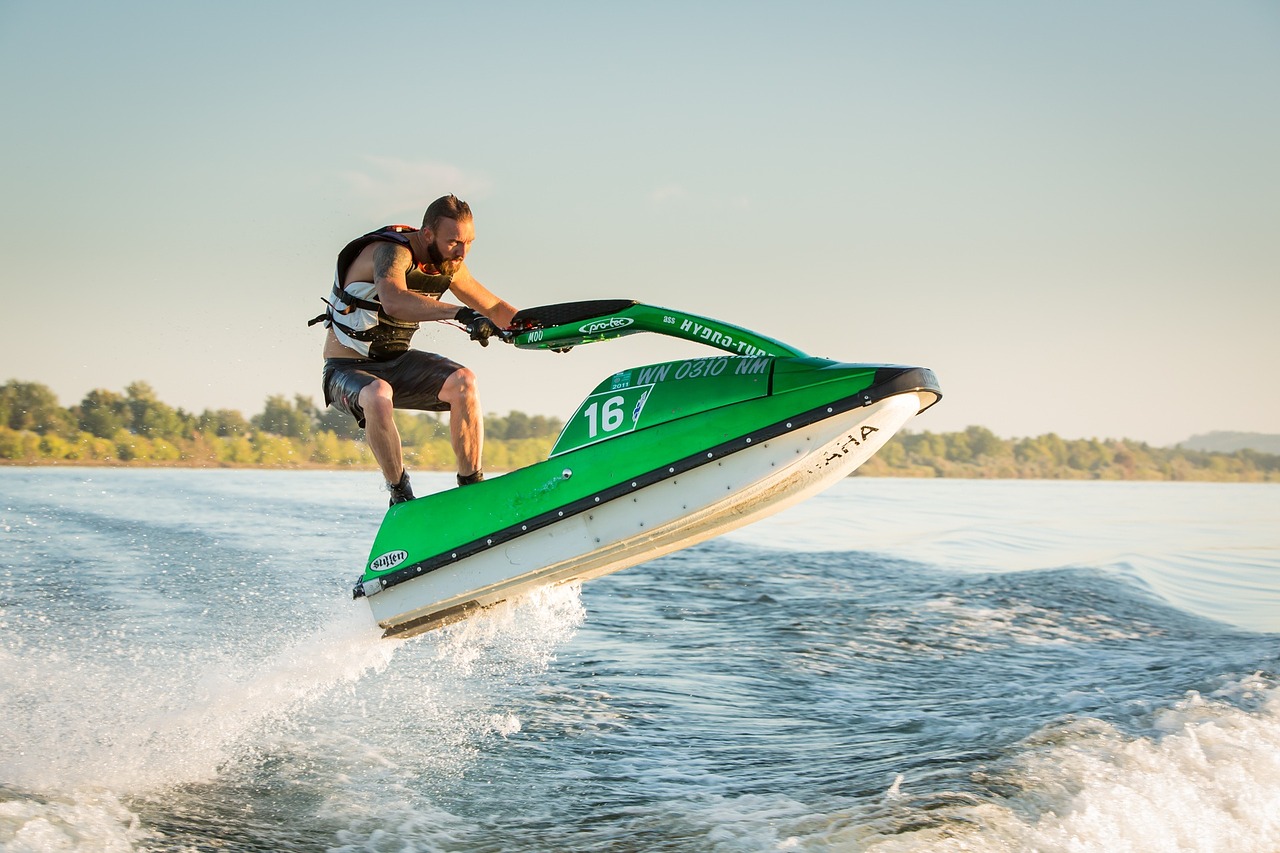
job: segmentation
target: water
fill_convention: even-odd
[[[549,590],[444,631],[406,641],[381,641],[364,604],[348,598],[382,509],[376,475],[364,473],[0,468],[0,845],[6,851],[1008,851],[1280,851],[1280,486],[1256,485],[850,480],[785,514],[712,542],[576,588]]]

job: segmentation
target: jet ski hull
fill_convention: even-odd
[[[605,575],[717,536],[781,510],[824,489],[848,475],[878,451],[889,438],[938,396],[932,389],[908,390],[853,408],[832,407],[803,418],[795,418],[711,448],[702,460],[674,459],[575,506],[574,510],[525,530],[505,530],[502,540],[456,556],[440,555],[444,563],[423,561],[421,573],[393,584],[382,581],[361,588],[385,636],[411,636],[465,617],[475,611],[545,584],[580,582]]]

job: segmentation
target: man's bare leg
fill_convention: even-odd
[[[469,477],[481,470],[484,431],[483,416],[474,375],[468,368],[459,368],[445,381],[438,396],[440,400],[450,405],[450,429],[451,441],[457,461],[457,472],[460,477]]]
[[[389,486],[397,483],[404,472],[401,439],[393,417],[392,388],[384,380],[375,380],[361,390],[358,401],[365,414],[366,424],[365,429],[366,439],[384,477]]]

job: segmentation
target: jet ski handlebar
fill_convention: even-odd
[[[578,345],[593,343],[642,332],[651,332],[703,344],[740,356],[804,357],[804,353],[784,343],[741,327],[695,314],[623,299],[606,299],[554,304],[523,309],[516,314],[510,327],[501,334],[518,348],[563,350]]]

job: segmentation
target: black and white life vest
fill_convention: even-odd
[[[408,235],[417,230],[411,226],[393,225],[378,229],[352,241],[339,253],[333,287],[329,298],[324,300],[329,310],[308,322],[308,326],[323,322],[326,328],[331,328],[339,342],[366,357],[377,360],[389,360],[406,352],[420,323],[397,320],[382,309],[374,282],[353,282],[343,285],[343,281],[351,265],[365,247],[374,242],[394,242],[413,251]],[[407,289],[439,298],[452,284],[451,275],[426,273],[427,262],[413,254],[413,266],[406,274]]]

